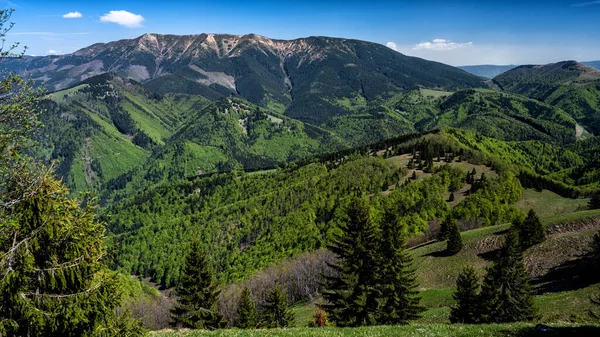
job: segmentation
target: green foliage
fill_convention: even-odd
[[[447,232],[448,230],[448,237],[447,246],[446,250],[449,254],[454,255],[461,251],[463,247],[463,244],[460,232],[456,221],[451,221],[448,224]]]
[[[151,276],[158,282],[166,286],[172,286],[180,276],[180,267],[183,263],[182,243],[189,242],[191,237],[199,237],[204,251],[210,251],[212,267],[216,270],[219,279],[225,281],[238,280],[277,261],[304,252],[324,247],[337,230],[341,215],[337,209],[346,204],[350,195],[363,196],[387,190],[389,186],[400,180],[405,173],[380,158],[361,157],[355,156],[338,165],[310,164],[300,167],[294,166],[259,175],[236,172],[208,175],[171,184],[160,184],[124,199],[102,213],[107,221],[117,247],[116,264],[123,272]],[[442,186],[439,193],[428,195],[431,200],[435,195],[444,198]],[[446,205],[443,199],[430,206]]]
[[[526,272],[518,239],[518,233],[514,230],[509,230],[499,257],[486,271],[481,290],[478,322],[487,323],[495,322],[498,323],[504,322],[527,321],[534,319],[535,314],[533,290],[529,282],[529,277]]]
[[[372,254],[376,254],[378,266],[375,270],[378,279],[376,288],[380,291],[380,299],[378,299],[382,304],[376,324],[407,324],[412,320],[419,318],[424,308],[419,305],[420,300],[418,296],[417,283],[412,264],[412,256],[404,248],[406,241],[406,229],[408,220],[396,212],[396,208],[389,204],[380,225],[381,233],[378,244]]]
[[[237,318],[235,326],[241,329],[249,329],[258,327],[259,321],[258,313],[256,309],[255,304],[251,297],[250,290],[245,286],[242,292],[237,313]]]
[[[116,320],[123,326],[119,329],[130,330],[132,336],[143,334],[137,323],[129,323],[126,317],[116,318],[114,310],[119,304],[123,295],[119,278],[100,262],[104,254],[103,241],[105,228],[94,220],[93,209],[89,202],[82,210],[80,203],[67,197],[68,190],[52,177],[50,171],[36,177],[35,190],[10,208],[8,213],[3,210],[0,225],[0,257],[2,262],[0,288],[0,332],[10,335],[49,336],[99,336],[104,329],[111,328]],[[9,192],[32,175],[18,175],[5,184]]]
[[[328,277],[323,295],[326,302],[323,306],[330,320],[338,326],[355,326],[374,325],[378,323],[377,316],[381,305],[378,300],[382,295],[376,287],[378,278],[376,249],[380,235],[377,226],[372,222],[368,202],[364,199],[353,199],[347,209],[347,219],[341,227],[342,234],[327,247],[338,257],[338,264],[330,266],[339,274],[335,277]]]
[[[545,230],[539,218],[532,208],[528,213],[524,221],[515,223],[515,227],[519,238],[519,243],[522,250],[524,250],[542,242],[546,239],[546,235]]]
[[[452,307],[450,318],[451,323],[464,323],[471,324],[476,323],[480,314],[479,311],[479,299],[480,281],[475,269],[471,267],[465,267],[459,274],[456,283],[456,290],[453,295],[453,297],[456,302],[456,306]]]
[[[217,301],[220,291],[214,279],[214,275],[208,264],[206,256],[202,251],[202,247],[198,242],[194,241],[189,250],[183,270],[181,279],[176,288],[177,298],[177,304],[172,311],[172,325],[176,327],[181,327],[197,329],[207,329],[212,330],[224,327],[222,316],[217,310]]]
[[[293,312],[291,311],[287,296],[281,286],[276,286],[268,293],[264,309],[262,313],[263,319],[263,325],[268,328],[283,328],[290,327],[294,321],[295,318]]]
[[[327,278],[323,295],[326,302],[323,306],[330,320],[338,326],[360,326],[382,324],[406,324],[411,320],[417,319],[423,308],[419,306],[419,300],[415,275],[411,268],[412,258],[404,250],[407,220],[392,201],[388,204],[380,226],[373,221],[369,206],[364,199],[354,199],[348,207],[346,223],[341,227],[342,233],[328,248],[338,257],[338,263],[332,266],[338,275]]]

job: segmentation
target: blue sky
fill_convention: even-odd
[[[6,38],[8,42],[18,41],[29,47],[28,54],[41,55],[70,53],[97,42],[105,42],[136,37],[146,33],[192,34],[205,33],[258,34],[273,38],[290,39],[315,35],[360,39],[384,44],[402,53],[455,65],[480,64],[538,64],[570,59],[585,61],[600,59],[600,0],[524,1],[376,1],[331,0],[280,1],[179,1],[86,1],[0,0],[0,7],[16,9],[12,19],[16,24]]]

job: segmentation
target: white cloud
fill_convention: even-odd
[[[82,16],[82,14],[80,12],[76,11],[74,12],[70,12],[66,14],[65,13],[62,17],[66,19],[74,19],[81,18]]]
[[[463,48],[470,47],[474,44],[472,42],[460,43],[451,42],[450,40],[442,39],[433,39],[431,42],[423,42],[418,44],[413,47],[413,50],[423,50],[421,49],[440,51],[446,51],[458,49]]]
[[[397,51],[397,46],[395,42],[388,42],[387,41],[386,46],[389,48]]]
[[[572,4],[571,6],[574,7],[584,7],[592,5],[600,5],[600,0],[596,1],[593,1],[581,3]]]
[[[123,10],[114,10],[100,17],[100,21],[103,22],[117,23],[117,24],[131,28],[141,27],[145,20],[142,15],[136,14]]]
[[[52,55],[60,54],[63,52],[61,51],[56,50],[50,49],[52,50],[48,50],[47,53],[47,54]]]

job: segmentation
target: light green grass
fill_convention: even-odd
[[[246,336],[250,337],[257,336],[306,337],[318,336],[329,337],[352,337],[357,336],[380,337],[398,336],[441,337],[465,337],[528,336],[539,336],[534,329],[535,324],[525,323],[513,323],[509,324],[475,325],[426,324],[402,326],[383,326],[352,328],[305,328],[242,330],[234,329],[210,331],[200,330],[164,331],[151,333],[153,337],[165,337],[184,336],[188,337],[205,336],[215,337],[220,336],[226,337],[233,336]],[[550,336],[600,336],[600,325],[589,325],[562,324],[553,326],[556,333]]]
[[[420,88],[420,91],[423,96],[428,97],[432,97],[435,99],[442,97],[446,97],[451,95],[454,93],[452,92],[444,91],[440,90],[436,90],[423,88]]]
[[[547,218],[557,215],[579,211],[586,208],[589,201],[589,199],[575,199],[565,198],[553,192],[546,190],[540,192],[533,189],[523,189],[523,198],[514,205],[526,212],[530,209],[533,209],[540,218]]]

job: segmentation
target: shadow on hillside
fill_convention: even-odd
[[[497,248],[489,251],[478,254],[479,257],[489,262],[495,261],[498,257],[501,251],[501,248]]]
[[[421,255],[424,257],[430,256],[433,257],[448,257],[454,255],[447,251],[445,248],[444,250],[432,252],[427,254]]]
[[[600,336],[600,326],[593,326],[589,326],[569,327],[551,327],[549,331],[544,331],[538,330],[533,327],[521,329],[518,331],[511,330],[501,331],[497,336],[528,337],[557,337],[568,336],[577,337]]]
[[[593,264],[588,256],[583,256],[577,259],[568,261],[552,269],[546,274],[532,280],[532,284],[535,287],[538,294],[553,292],[569,291],[584,288],[600,281],[600,278]]]

